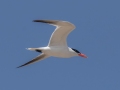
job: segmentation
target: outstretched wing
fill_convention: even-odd
[[[65,21],[51,20],[34,20],[34,22],[38,22],[47,23],[51,25],[56,26],[56,28],[52,34],[49,42],[48,46],[67,46],[67,44],[66,39],[68,35],[71,31],[75,29],[75,27],[72,23]]]
[[[20,67],[16,67],[19,68],[33,63],[44,59],[48,57],[46,54],[42,53],[42,54],[38,56],[30,61],[24,64],[19,66]]]

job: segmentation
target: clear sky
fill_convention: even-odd
[[[0,60],[0,90],[120,90],[120,0],[0,0]],[[31,22],[35,19],[43,19],[64,20],[69,21],[76,25],[76,29],[69,35],[67,40],[69,47],[72,47],[86,54],[88,57],[87,59],[78,57],[67,58],[69,59],[51,57],[44,60],[19,69],[16,67],[29,61],[40,53],[32,51],[29,51],[24,48],[34,47],[38,47],[47,46],[50,37],[55,27],[45,24]]]

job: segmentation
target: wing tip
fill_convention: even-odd
[[[22,66],[19,66],[15,68],[20,68]]]
[[[46,20],[33,20],[33,22],[40,22],[47,23]]]
[[[33,22],[41,22],[38,20],[33,20]]]
[[[24,66],[25,65],[22,65],[15,68],[20,68]]]
[[[51,24],[55,24],[59,21],[53,20],[33,20],[33,22],[38,22]]]

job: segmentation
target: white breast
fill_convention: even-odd
[[[68,48],[60,46],[54,46],[50,47],[43,47],[39,49],[42,49],[42,52],[50,56],[58,57],[63,58],[69,58],[74,56],[78,56],[77,55],[72,49],[68,47]]]

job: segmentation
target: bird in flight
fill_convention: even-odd
[[[33,22],[39,22],[49,24],[55,26],[56,26],[56,28],[52,34],[49,41],[48,46],[44,47],[32,48],[27,48],[28,50],[37,51],[35,52],[40,52],[41,54],[37,56],[37,57],[26,63],[16,68],[19,68],[33,63],[38,61],[42,60],[51,56],[63,58],[69,58],[75,56],[80,56],[84,58],[86,58],[88,57],[84,54],[83,54],[77,50],[73,48],[68,47],[66,40],[68,35],[69,35],[69,33],[75,29],[75,26],[71,23],[67,21],[51,20],[33,20]]]

